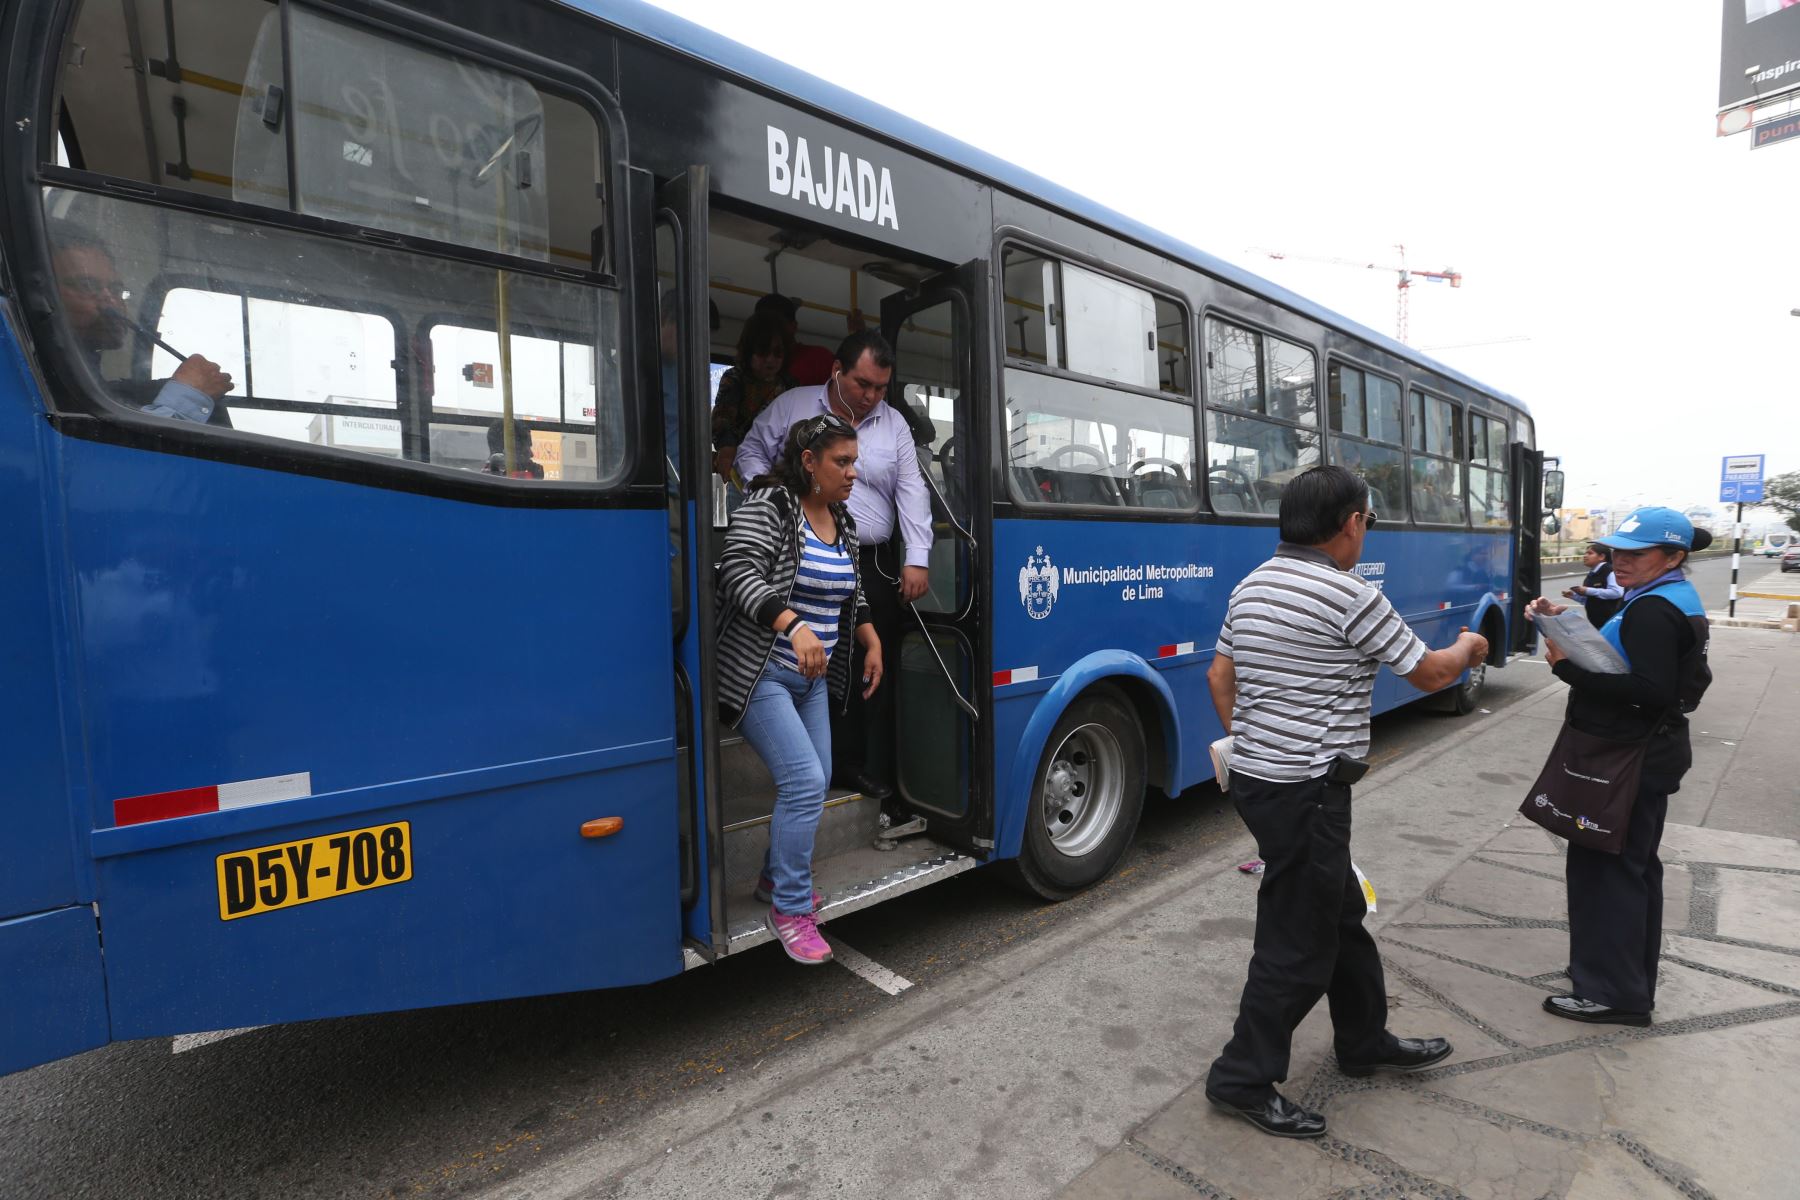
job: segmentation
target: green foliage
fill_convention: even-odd
[[[1763,503],[1782,512],[1790,528],[1800,531],[1800,470],[1772,477],[1765,482]]]

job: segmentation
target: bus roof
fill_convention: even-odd
[[[1041,202],[1179,260],[1316,321],[1362,339],[1399,358],[1410,361],[1529,413],[1526,403],[1428,357],[1402,343],[1252,273],[901,114],[641,0],[561,0],[625,30],[694,57],[794,101],[860,125],[903,146],[970,172],[993,184]]]

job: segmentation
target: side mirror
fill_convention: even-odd
[[[1543,481],[1544,499],[1543,507],[1547,510],[1554,510],[1563,507],[1565,475],[1561,470],[1551,470],[1544,473]]]

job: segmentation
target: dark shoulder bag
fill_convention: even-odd
[[[1651,740],[1666,726],[1666,714],[1653,723],[1650,733],[1642,739],[1623,741],[1583,732],[1565,720],[1544,766],[1519,810],[1523,816],[1572,844],[1611,854],[1621,853],[1638,790],[1642,766]]]

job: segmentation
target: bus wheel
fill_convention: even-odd
[[[1114,690],[1101,686],[1076,699],[1053,729],[1036,773],[1016,873],[1026,889],[1047,900],[1063,900],[1100,881],[1115,867],[1135,832],[1144,803],[1146,746],[1143,732],[1130,705]]]
[[[1445,693],[1450,711],[1457,715],[1466,715],[1474,711],[1478,705],[1484,689],[1487,663],[1477,664],[1468,671],[1464,680]]]

